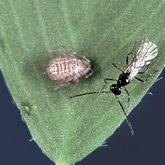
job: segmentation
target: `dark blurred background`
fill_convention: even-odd
[[[149,92],[153,92],[153,95],[148,94],[144,97],[142,101],[134,110],[129,116],[129,120],[130,120],[133,126],[135,132],[135,136],[131,136],[131,135],[126,122],[123,122],[120,128],[116,130],[115,134],[110,137],[107,141],[108,146],[100,147],[95,151],[76,165],[119,165],[165,165],[165,110],[163,100],[165,103],[165,78],[164,78],[159,81],[155,83],[152,87]],[[32,141],[30,142],[31,137],[26,125],[22,120],[20,113],[16,106],[12,101],[12,98],[6,86],[1,73],[0,74],[0,140],[0,164],[3,165],[46,165],[54,165],[40,150],[36,144]],[[165,77],[165,70],[160,76],[161,77]]]

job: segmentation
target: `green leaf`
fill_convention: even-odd
[[[8,86],[17,105],[21,111],[22,115],[26,122],[33,138],[45,154],[58,165],[69,165],[82,159],[98,147],[112,134],[125,118],[117,101],[112,94],[86,96],[73,99],[69,99],[69,95],[85,92],[100,90],[104,85],[103,80],[105,77],[118,78],[119,72],[112,65],[112,61],[122,67],[125,65],[125,60],[127,55],[131,50],[135,42],[144,38],[148,38],[158,45],[159,52],[158,57],[150,66],[146,74],[139,77],[144,79],[150,74],[152,75],[144,85],[134,79],[128,87],[131,97],[130,106],[127,105],[127,98],[124,94],[119,97],[128,114],[134,108],[155,80],[162,69],[165,63],[164,39],[165,33],[165,21],[163,21],[165,16],[165,0],[147,0],[143,1],[129,0],[119,0],[115,1],[111,0],[36,0],[32,1],[26,0],[0,0],[0,66]],[[79,54],[87,57],[91,59],[93,66],[94,73],[90,78],[81,80],[77,85],[62,87],[51,81],[44,75],[44,68],[48,60],[55,56],[59,49],[66,52],[70,52],[74,51]],[[156,69],[160,71],[155,73]]]

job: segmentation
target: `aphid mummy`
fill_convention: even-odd
[[[106,86],[109,81],[116,81],[116,83],[111,85],[110,87],[110,91],[103,91],[105,90],[91,92],[79,94],[71,96],[71,98],[77,97],[80,96],[95,94],[112,93],[114,94],[126,118],[126,120],[130,129],[132,134],[134,134],[134,132],[130,122],[129,123],[128,118],[124,108],[118,97],[118,95],[120,95],[123,87],[129,97],[128,100],[129,103],[130,97],[129,93],[127,90],[125,86],[129,84],[133,79],[134,78],[142,82],[145,82],[136,76],[144,66],[148,67],[148,66],[154,58],[155,59],[158,53],[158,50],[157,45],[147,39],[143,40],[139,43],[135,43],[133,50],[128,54],[131,56],[129,60],[127,55],[127,57],[126,64],[127,62],[127,64],[124,70],[123,70],[119,68],[114,64],[113,64],[118,70],[122,71],[122,72],[117,79],[108,78],[104,79],[105,84],[104,84],[103,88]]]
[[[48,62],[45,69],[45,73],[49,78],[50,79],[55,81],[60,84],[67,84],[76,83],[78,82],[80,78],[84,76],[86,78],[90,76],[92,72],[91,71],[91,67],[90,60],[83,56],[84,57],[79,56],[74,53],[72,54],[61,54],[56,57]]]

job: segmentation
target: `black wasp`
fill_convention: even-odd
[[[130,122],[128,121],[128,117],[125,111],[123,106],[117,96],[121,94],[123,87],[126,92],[128,96],[128,103],[130,99],[129,93],[126,88],[125,86],[129,84],[133,79],[134,78],[142,82],[144,81],[139,78],[135,76],[139,73],[144,73],[139,71],[146,66],[148,69],[148,66],[153,59],[157,56],[158,52],[157,45],[147,39],[145,39],[138,43],[136,42],[132,50],[129,54],[130,56],[131,54],[130,60],[128,56],[127,55],[126,64],[127,64],[125,68],[123,70],[119,68],[114,64],[112,65],[114,66],[119,70],[122,72],[117,80],[115,79],[108,78],[104,79],[105,85],[104,85],[102,90],[100,91],[98,91],[83,93],[71,96],[69,97],[72,98],[87,95],[105,93],[113,93],[118,101],[120,106],[122,109],[126,118],[126,120],[130,129],[132,134],[134,134],[134,132]],[[110,91],[105,91],[103,90],[109,81],[117,81],[117,83],[111,85],[110,87]]]

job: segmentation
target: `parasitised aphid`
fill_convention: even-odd
[[[92,72],[91,71],[91,67],[90,60],[83,56],[84,57],[79,56],[74,53],[67,54],[61,54],[50,60],[47,64],[45,69],[45,73],[49,78],[50,79],[55,81],[60,84],[73,84],[78,82],[80,78],[84,76],[86,78],[90,76]]]
[[[134,132],[130,122],[129,123],[128,117],[123,106],[118,97],[118,95],[120,95],[123,87],[129,97],[128,102],[130,99],[129,93],[125,86],[129,84],[133,79],[134,78],[142,82],[144,82],[145,81],[135,76],[138,74],[141,74],[145,72],[140,72],[142,68],[146,67],[147,70],[151,61],[157,56],[158,52],[157,45],[147,39],[143,40],[139,43],[136,42],[132,50],[128,55],[131,55],[130,60],[128,56],[127,55],[126,62],[126,66],[123,70],[119,68],[114,64],[112,65],[114,66],[119,70],[122,72],[117,79],[108,78],[104,79],[105,85],[102,87],[104,88],[110,80],[111,81],[117,81],[117,83],[111,85],[110,87],[110,91],[104,91],[103,89],[100,91],[89,92],[70,96],[72,98],[85,95],[97,94],[104,93],[113,93],[115,96],[118,102],[124,113],[127,122],[132,134],[134,134]]]

